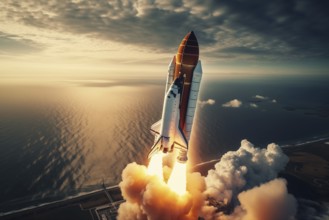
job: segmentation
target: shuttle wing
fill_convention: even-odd
[[[161,122],[162,120],[161,119],[155,123],[151,126],[151,129],[150,129],[152,133],[154,133],[158,135],[160,134]]]

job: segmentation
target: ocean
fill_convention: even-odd
[[[128,163],[134,162],[147,165],[147,155],[153,142],[153,137],[149,131],[150,126],[160,119],[162,108],[165,84],[165,78],[125,78],[113,79],[86,79],[39,82],[17,83],[13,80],[0,82],[0,204],[41,201],[62,198],[76,193],[99,189],[101,184],[116,185],[121,181],[121,172]],[[247,139],[258,147],[265,147],[272,142],[283,145],[329,136],[329,78],[322,76],[302,76],[298,75],[282,76],[232,76],[222,77],[204,74],[199,99],[203,101],[212,100],[198,106],[190,143],[189,158],[190,166],[213,159],[217,159],[228,150],[234,150],[239,148],[241,140]],[[224,107],[223,104],[235,99],[239,101],[240,107]]]

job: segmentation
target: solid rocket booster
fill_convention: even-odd
[[[151,133],[155,135],[154,143],[149,154],[150,158],[155,152],[172,152],[174,148],[179,149],[177,160],[182,163],[187,162],[187,157],[188,143],[190,138],[197,102],[202,74],[201,62],[199,59],[199,49],[197,40],[193,31],[191,31],[185,36],[180,45],[176,54],[169,65],[162,115],[161,119],[150,127]]]

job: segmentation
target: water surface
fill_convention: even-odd
[[[121,178],[121,170],[129,163],[134,161],[145,164],[148,152],[153,142],[153,138],[148,128],[161,117],[165,79],[149,79],[107,80],[76,80],[46,83],[20,83],[0,83],[0,188],[0,204],[10,201],[31,200],[62,197],[81,191],[88,191],[98,188],[102,182],[111,185],[117,184]],[[238,148],[241,140],[246,138],[259,147],[263,147],[272,142],[283,144],[329,135],[329,82],[327,78],[316,79],[312,77],[251,77],[219,78],[205,75],[202,82],[200,96],[200,100],[215,99],[215,105],[198,106],[190,145],[189,160],[191,164],[217,158],[228,150],[234,150]],[[238,108],[224,108],[222,104],[233,99],[242,100],[242,106]],[[265,97],[265,99],[256,99],[256,95]],[[249,104],[257,104],[256,108]]]

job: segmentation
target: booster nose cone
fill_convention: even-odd
[[[193,31],[191,31],[185,36],[181,42],[176,55],[176,66],[175,71],[174,78],[177,78],[180,74],[180,73],[184,74],[184,72],[190,72],[191,68],[193,70],[196,65],[197,65],[199,57],[199,48],[197,39]]]

